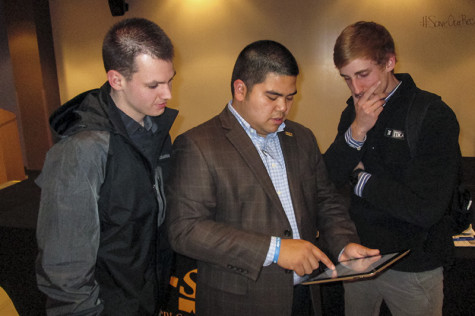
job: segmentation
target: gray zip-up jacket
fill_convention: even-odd
[[[62,138],[48,153],[42,172],[37,181],[42,190],[37,232],[39,251],[36,270],[39,289],[47,295],[47,315],[152,315],[158,311],[159,297],[167,283],[166,272],[171,255],[161,233],[165,210],[165,203],[163,191],[163,179],[166,175],[171,146],[169,130],[177,114],[177,110],[167,109],[158,117],[151,118],[159,128],[154,135],[155,153],[153,161],[148,160],[129,138],[119,115],[118,110],[109,96],[110,87],[107,82],[103,87],[83,93],[59,108],[50,118],[51,127]],[[159,291],[159,284],[163,280],[163,288]]]

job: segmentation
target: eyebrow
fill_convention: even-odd
[[[168,83],[173,80],[176,75],[176,71],[174,71],[174,73],[172,77],[167,81],[166,82],[164,81],[157,81],[155,80],[151,82],[147,83],[147,85],[163,84]]]
[[[353,75],[359,75],[365,72],[368,72],[369,70],[369,68],[365,68],[365,69],[358,71]],[[349,77],[349,75],[344,74],[340,73],[340,76],[343,77]]]
[[[278,92],[272,90],[268,90],[267,92],[266,90],[266,94],[268,94],[278,96],[285,96],[282,93],[278,93]],[[294,92],[287,95],[286,96],[292,96],[297,94],[297,90],[295,91]]]

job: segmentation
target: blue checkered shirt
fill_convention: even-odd
[[[250,138],[258,152],[265,166],[280,200],[292,230],[294,239],[300,239],[299,233],[289,187],[285,162],[279,139],[277,133],[282,132],[285,127],[285,123],[281,124],[276,132],[269,134],[265,137],[258,135],[255,129],[250,126],[239,114],[232,106],[232,99],[228,104],[229,109],[244,129]],[[272,264],[273,259],[276,247],[276,238],[272,236],[269,249],[264,265],[265,266]],[[294,272],[294,284],[301,283],[301,278]]]

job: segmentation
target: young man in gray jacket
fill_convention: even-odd
[[[151,21],[135,18],[121,21],[109,30],[103,42],[103,59],[108,80],[101,88],[85,92],[66,103],[51,116],[51,126],[61,139],[48,153],[44,167],[37,182],[42,190],[37,232],[39,251],[37,262],[37,277],[39,289],[47,295],[47,315],[154,315],[158,312],[159,298],[166,288],[170,254],[162,232],[165,213],[163,182],[166,176],[171,149],[169,130],[178,112],[166,107],[171,95],[171,84],[175,74],[173,63],[173,45],[161,28]]]

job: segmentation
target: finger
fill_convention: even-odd
[[[317,259],[318,259],[326,266],[330,269],[333,270],[335,269],[335,267],[331,260],[321,251],[317,248],[316,247],[316,252],[314,253]]]
[[[362,162],[360,161],[356,167],[355,166],[354,170],[359,169],[363,169],[364,171],[364,166]]]
[[[382,100],[380,101],[386,102],[385,100],[388,94],[384,92],[377,94],[373,94],[374,98],[378,99],[376,100]]]
[[[319,267],[319,262],[317,258],[311,254],[304,259],[302,263],[302,266],[304,270],[305,274],[310,274]]]
[[[373,249],[365,247],[364,246],[355,244],[355,248],[354,248],[356,252],[359,257],[365,257],[376,256],[380,254],[380,251],[377,249]]]
[[[307,270],[307,273],[312,273],[314,270],[318,269],[320,265],[318,260],[314,256],[310,256],[308,259],[309,264],[311,268],[311,271],[309,272]]]
[[[374,110],[375,114],[379,115],[382,112],[384,108],[384,103],[385,105],[384,101],[381,101],[381,100],[377,102],[379,103]]]
[[[368,104],[368,111],[377,112],[379,111],[380,112],[382,111],[386,102],[384,94],[379,94],[377,95],[373,95],[369,97]]]
[[[369,256],[376,256],[380,254],[380,250],[378,249],[373,249],[364,247],[366,248],[366,255]]]
[[[297,275],[302,276],[306,275],[305,274],[305,269],[303,265],[299,265],[295,267],[294,271]]]
[[[380,255],[376,255],[376,256],[369,257],[369,262],[372,263],[373,263],[379,260],[381,257]]]
[[[304,274],[310,274],[312,273],[314,269],[313,268],[313,264],[309,261],[305,261],[304,260],[303,265]]]
[[[367,256],[366,254],[366,250],[367,248],[361,245],[354,243],[349,243],[344,249],[343,253],[339,256],[339,261],[344,261],[355,258],[359,258]]]
[[[364,102],[368,101],[373,95],[375,91],[379,86],[381,83],[381,81],[379,81],[373,85],[367,90],[364,92],[361,98],[361,101]]]
[[[334,278],[338,277],[337,271],[336,270],[332,270],[331,277],[332,278]]]

